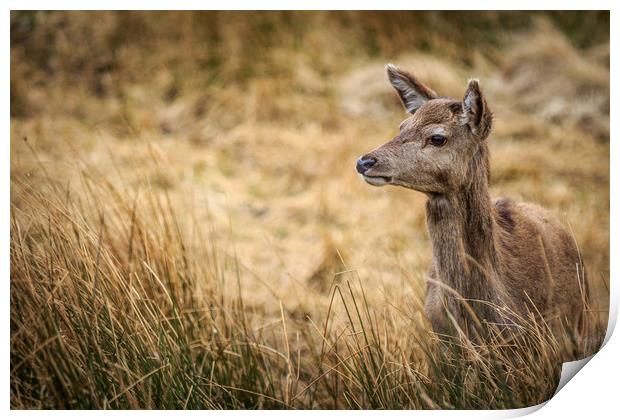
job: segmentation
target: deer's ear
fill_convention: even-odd
[[[484,140],[490,133],[492,124],[492,113],[489,108],[480,88],[478,79],[471,79],[469,83],[463,99],[461,120],[463,124],[468,126],[473,134],[480,140]]]
[[[401,70],[392,64],[388,64],[386,68],[389,80],[398,93],[407,111],[412,114],[426,102],[431,99],[437,98],[437,95],[434,91],[427,87],[411,75]]]

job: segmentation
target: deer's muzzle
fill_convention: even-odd
[[[358,172],[359,173],[363,175],[369,169],[376,163],[376,159],[372,158],[368,158],[363,157],[359,158],[356,164],[356,168]]]

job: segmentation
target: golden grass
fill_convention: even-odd
[[[582,37],[555,28],[574,18],[571,14],[544,17],[525,14],[469,14],[484,30],[472,29],[459,14],[319,13],[208,14],[90,13],[12,14],[11,99],[11,403],[14,408],[505,408],[537,404],[553,395],[562,352],[584,355],[595,350],[607,317],[609,266],[609,36],[593,36],[579,49],[572,44]],[[570,225],[584,257],[593,294],[588,341],[575,343],[556,342],[543,325],[524,319],[524,336],[514,337],[519,346],[531,350],[525,360],[516,359],[497,341],[482,347],[463,341],[450,352],[442,352],[423,315],[424,273],[430,261],[430,246],[424,225],[424,196],[401,188],[374,189],[360,181],[354,171],[355,157],[392,137],[404,115],[382,69],[387,61],[412,70],[440,93],[460,97],[468,76],[479,76],[497,120],[490,140],[493,194],[541,203]],[[441,36],[429,29],[447,21],[452,27]],[[601,16],[583,13],[580,21],[597,23]]]

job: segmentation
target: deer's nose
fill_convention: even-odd
[[[358,159],[356,166],[357,171],[361,174],[363,174],[369,169],[376,163],[376,159],[372,158],[366,158],[362,157]]]
[[[372,158],[366,158],[362,157],[358,159],[356,166],[358,173],[363,174],[369,169],[376,163],[376,159]]]
[[[377,159],[369,158],[364,158],[363,156],[357,160],[357,165],[356,163],[355,167],[359,173],[363,175],[366,171],[370,169],[377,161]]]

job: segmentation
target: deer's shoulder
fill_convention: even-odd
[[[569,231],[555,214],[539,205],[531,202],[519,202],[504,198],[500,198],[494,201],[495,215],[497,223],[502,229],[501,241],[513,248],[519,248],[523,250],[532,249],[539,249],[542,241],[549,254],[559,253],[573,255],[576,251],[574,241]]]

